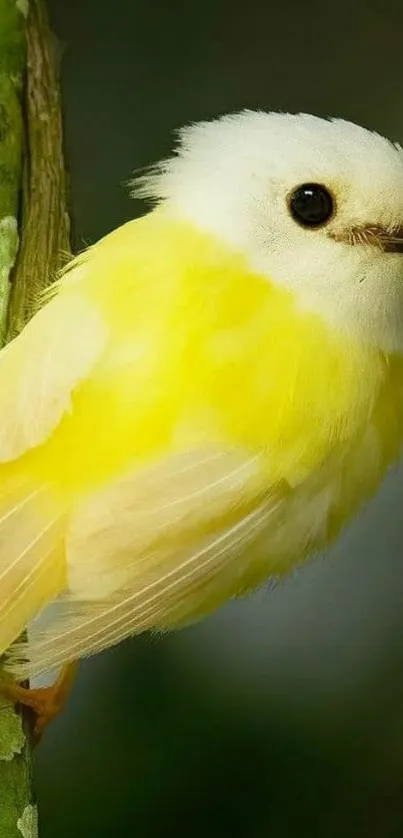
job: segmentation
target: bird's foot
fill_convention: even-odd
[[[77,664],[73,663],[63,667],[55,683],[49,687],[37,688],[28,688],[10,681],[0,681],[0,694],[13,703],[22,705],[29,708],[32,712],[34,717],[32,736],[35,745],[39,742],[46,727],[64,708],[77,673]]]

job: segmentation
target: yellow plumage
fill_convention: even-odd
[[[0,612],[0,650],[4,650],[41,606],[69,583],[78,601],[63,603],[69,625],[87,620],[86,599],[91,600],[90,614],[101,625],[104,608],[96,603],[106,597],[125,614],[117,640],[130,628],[129,614],[119,602],[119,590],[133,589],[141,602],[142,590],[214,538],[266,503],[264,521],[241,564],[234,562],[205,603],[199,587],[216,587],[210,572],[190,586],[184,601],[165,616],[160,596],[151,601],[143,627],[162,626],[216,606],[218,602],[262,580],[271,571],[279,574],[338,531],[345,518],[371,492],[400,447],[403,425],[403,361],[346,341],[323,324],[319,316],[298,312],[292,295],[250,271],[244,261],[208,236],[155,214],[120,228],[79,259],[57,289],[57,295],[30,326],[35,344],[34,367],[25,386],[37,387],[41,364],[56,365],[57,379],[46,369],[41,387],[41,417],[36,419],[37,399],[23,399],[25,364],[32,365],[29,328],[5,353],[0,367],[0,389],[7,393],[8,440],[3,433],[0,455],[3,462],[16,455],[15,438],[24,424],[20,456],[0,466],[3,502],[12,518],[2,524],[1,560],[10,589]],[[28,526],[27,510],[13,512],[15,480],[19,480],[24,496],[38,488],[42,491],[28,502],[35,521],[24,536],[28,544],[49,522],[56,521],[39,542],[40,554],[51,547],[54,552],[34,573],[38,544],[10,570],[9,561],[14,540],[21,551],[21,526]],[[270,556],[270,538],[275,541],[280,519],[295,502],[300,503],[299,553],[288,533]],[[73,366],[78,318],[83,317],[84,338],[91,365]],[[324,489],[332,492],[327,530],[322,529],[320,502]],[[91,626],[88,639],[72,632],[80,650],[91,651],[97,640]],[[25,595],[26,608],[13,609],[16,579]],[[178,505],[178,518],[163,519],[162,506],[170,501]],[[238,482],[227,486],[233,465],[240,470]],[[52,413],[57,400],[65,406],[62,419]],[[66,569],[65,537],[74,543]],[[213,491],[214,479],[223,481],[223,492]],[[200,500],[190,505],[191,491],[200,491]],[[310,476],[320,482],[309,494]],[[327,462],[327,474],[320,479],[320,466]],[[91,544],[99,528],[96,554]],[[327,459],[334,456],[334,475]]]
[[[144,218],[122,226],[74,261],[40,313],[0,356],[0,653],[4,652],[25,626],[47,603],[52,603],[44,626],[32,631],[28,645],[16,646],[7,665],[18,676],[35,673],[100,649],[142,629],[171,627],[206,614],[229,597],[251,589],[270,575],[280,575],[334,538],[343,524],[375,490],[389,465],[397,458],[403,438],[403,360],[399,353],[382,349],[330,324],[322,314],[300,304],[296,293],[252,268],[247,257],[215,236],[158,209]]]

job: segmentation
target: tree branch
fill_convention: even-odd
[[[17,219],[20,196],[23,125],[21,103],[23,77],[25,64],[25,43],[23,26],[24,18],[15,0],[0,0],[0,332],[0,336],[4,341],[6,325],[10,286],[10,273],[16,257],[18,242],[18,223]]]
[[[59,269],[69,256],[70,250],[69,234],[70,226],[67,208],[67,188],[64,162],[61,107],[54,39],[50,29],[44,0],[30,0],[30,11],[27,28],[27,66],[26,103],[27,145],[24,163],[22,212],[21,225],[22,229],[19,256],[13,278],[11,299],[8,316],[8,339],[15,336],[23,327],[38,306],[41,291],[52,282]]]
[[[49,25],[45,0],[0,0],[0,342],[15,337],[37,308],[41,291],[51,282],[70,251],[66,180],[63,156],[62,123],[55,44]],[[34,803],[29,736],[29,720],[4,701],[0,705],[0,838],[38,838],[37,808]]]

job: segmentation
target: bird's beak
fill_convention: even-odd
[[[334,240],[346,243],[352,245],[371,245],[376,247],[386,253],[394,253],[403,254],[403,225],[389,230],[377,224],[369,224],[367,225],[357,226],[338,232],[330,234]]]

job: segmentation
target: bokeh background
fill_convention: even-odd
[[[84,664],[66,713],[51,727],[35,755],[42,838],[206,838],[211,835],[256,838],[400,838],[403,834],[403,489],[402,470],[389,476],[380,494],[329,555],[311,563],[274,591],[264,590],[244,601],[233,603],[202,624],[159,640],[141,637]],[[174,127],[246,106],[337,115],[357,121],[403,143],[403,6],[399,0],[368,0],[245,2],[157,0],[48,0],[61,57],[67,160],[70,171],[74,244],[79,249],[145,209],[129,199],[124,183],[134,170],[168,153]]]

